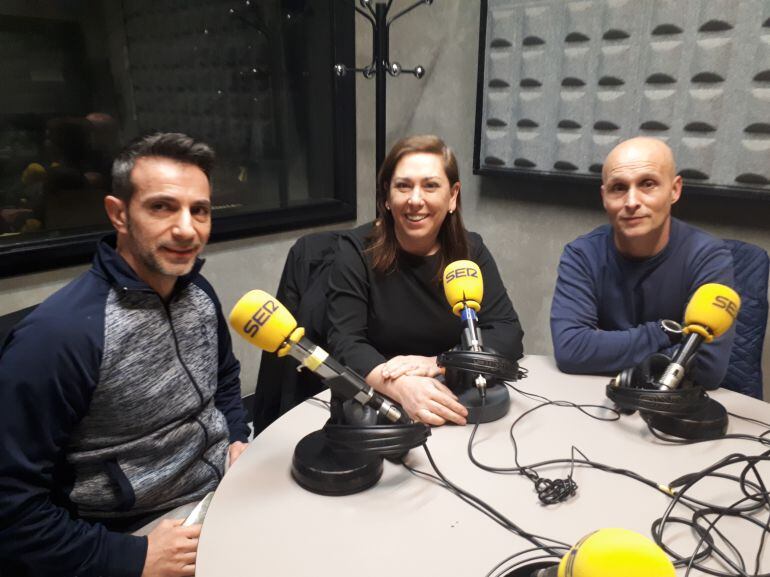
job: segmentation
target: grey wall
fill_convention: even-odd
[[[421,81],[409,75],[388,81],[388,146],[404,134],[429,132],[441,135],[455,149],[460,161],[464,217],[470,229],[480,232],[495,257],[524,327],[526,353],[552,354],[548,324],[549,310],[558,259],[564,244],[605,221],[597,190],[586,186],[556,185],[473,176],[472,166],[479,18],[478,3],[465,0],[439,0],[430,7],[420,7],[391,26],[391,58],[408,68],[421,63],[429,71]],[[294,240],[307,230],[220,243],[207,247],[205,273],[216,288],[226,311],[250,288],[276,289],[285,256]],[[689,197],[682,200],[677,215],[719,236],[741,239],[770,250],[770,231],[766,222],[770,216],[770,203]],[[357,79],[358,221],[370,220],[374,213],[374,80]],[[0,279],[0,315],[39,302],[86,268],[74,267],[55,271]],[[259,355],[235,337],[235,352],[243,364],[244,393],[252,392],[256,379]],[[368,24],[357,18],[357,63],[362,66],[371,56],[371,37]],[[770,381],[770,347],[765,346],[765,373]],[[408,5],[407,0],[395,0],[396,9]],[[770,398],[770,388],[766,384],[765,398]]]

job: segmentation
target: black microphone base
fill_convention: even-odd
[[[507,386],[501,383],[497,383],[486,388],[486,397],[483,408],[481,396],[477,388],[473,387],[460,391],[455,391],[459,401],[468,411],[467,421],[469,424],[493,422],[503,417],[507,414],[510,407],[510,398]]]
[[[503,577],[539,577],[538,572],[545,569],[550,569],[552,570],[545,575],[551,574],[555,575],[560,561],[542,561],[540,562],[536,562],[530,563],[512,570],[512,571],[505,573]]]
[[[314,493],[333,496],[341,496],[353,494],[364,490],[376,484],[383,472],[383,458],[377,455],[365,455],[349,452],[334,451],[328,445],[324,431],[319,430],[305,436],[295,447],[291,471],[293,478],[303,488]]]
[[[722,437],[726,434],[728,425],[728,417],[725,407],[713,399],[708,397],[705,402],[704,406],[695,412],[681,415],[674,415],[658,414],[640,410],[641,417],[653,428],[663,433],[680,438],[691,440],[713,439]]]

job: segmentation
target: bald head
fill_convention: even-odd
[[[618,165],[633,165],[650,164],[655,165],[660,172],[668,178],[673,179],[676,174],[675,163],[673,153],[668,145],[661,140],[649,137],[636,137],[625,141],[616,146],[608,155],[604,162],[601,181],[606,182]]]
[[[682,178],[676,175],[672,151],[663,141],[645,137],[638,137],[623,142],[614,148],[607,157],[603,167],[601,193],[604,207],[612,224],[615,244],[621,254],[636,258],[646,258],[656,254],[665,247],[669,240],[671,206],[681,197]]]

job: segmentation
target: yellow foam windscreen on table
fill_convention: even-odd
[[[605,528],[590,534],[579,541],[562,559],[558,568],[558,577],[675,577],[676,573],[672,563],[661,548],[648,538],[630,530],[618,528]]]
[[[278,352],[281,347],[297,328],[297,322],[291,313],[276,298],[261,290],[252,290],[244,295],[236,304],[230,313],[229,322],[233,329],[242,337],[256,346],[269,352]]]
[[[730,287],[716,283],[709,283],[701,286],[696,290],[687,306],[684,317],[684,332],[687,334],[695,332],[704,337],[705,341],[709,342],[725,333],[730,328],[737,317],[741,304],[739,295]]]
[[[483,297],[483,281],[480,269],[476,263],[468,260],[459,260],[451,263],[445,268],[442,279],[446,298],[453,310],[454,314],[459,316],[464,305],[478,312],[480,310]]]

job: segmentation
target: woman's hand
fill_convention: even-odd
[[[392,358],[385,363],[381,368],[381,372],[383,380],[395,380],[404,375],[416,376],[433,377],[444,373],[444,369],[440,367],[436,364],[436,357],[427,357],[416,355],[400,355]]]
[[[408,375],[404,375],[396,379],[391,380],[388,387],[392,396],[407,412],[413,420],[435,426],[442,425],[449,421],[459,425],[466,425],[467,409],[457,401],[457,397],[443,384],[431,377]]]

